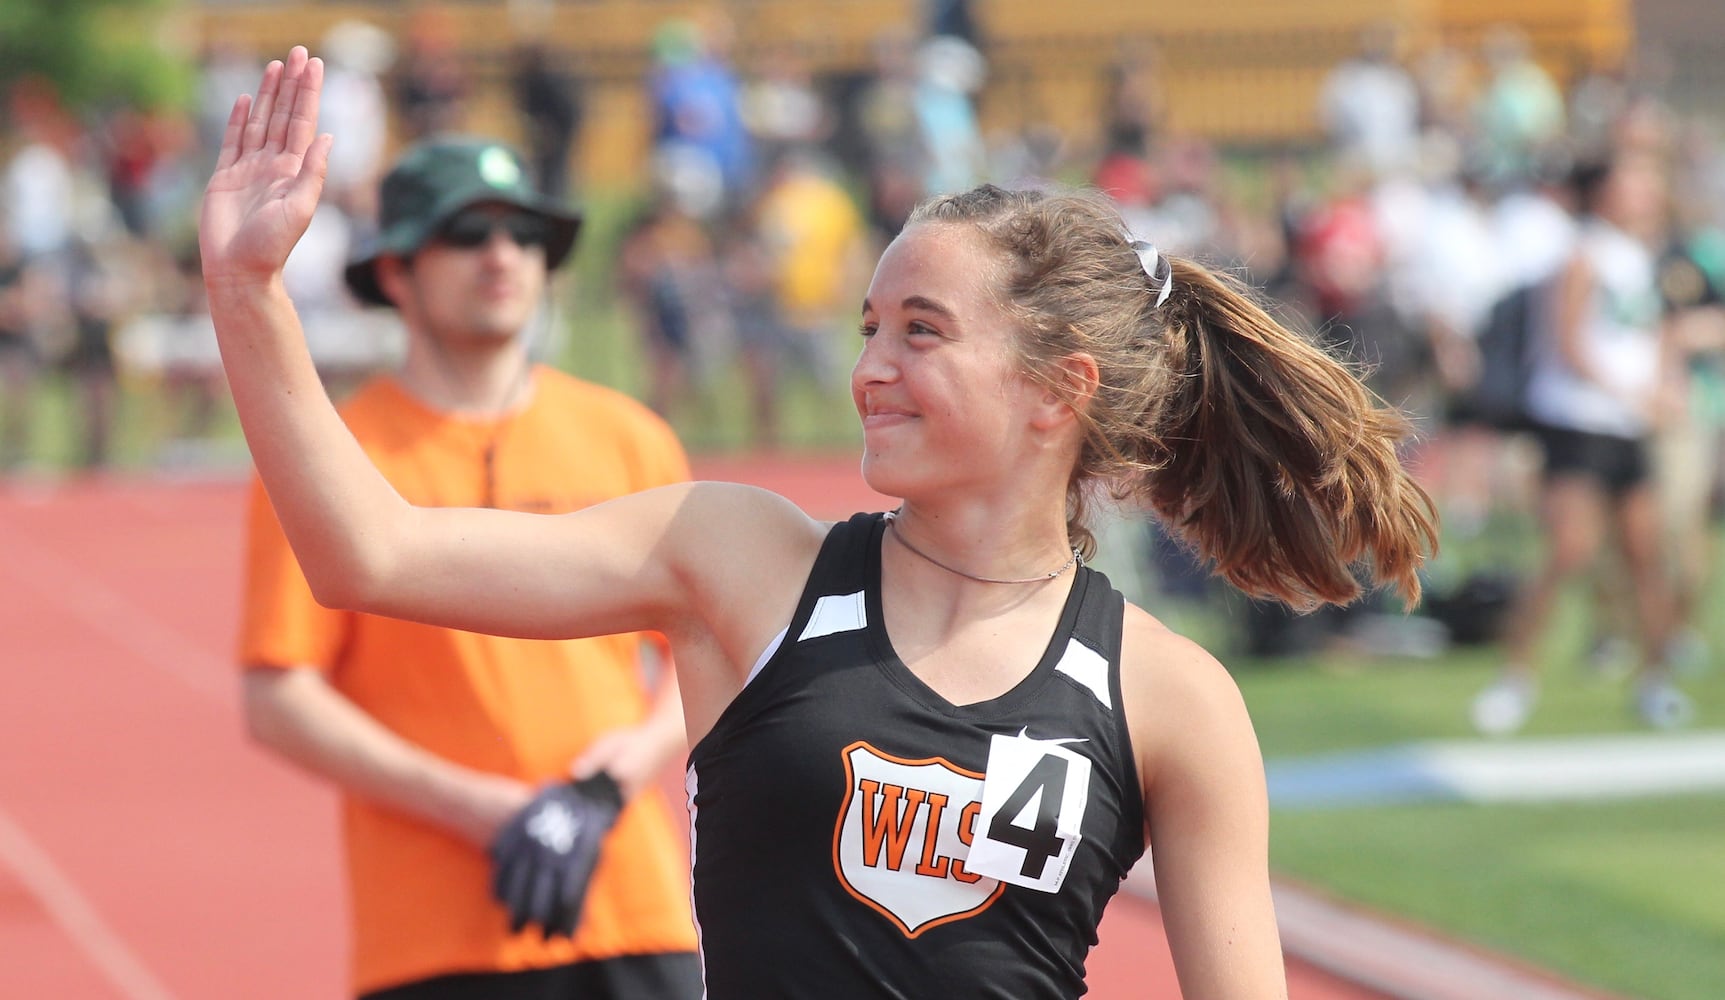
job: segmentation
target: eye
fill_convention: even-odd
[[[923,334],[935,336],[939,336],[939,332],[932,327],[920,321],[912,321],[907,328],[907,332],[912,335]]]
[[[871,337],[877,332],[878,326],[872,322],[865,321],[859,325],[858,330],[859,335],[865,338]]]

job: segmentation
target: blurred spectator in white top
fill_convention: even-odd
[[[820,146],[831,136],[835,123],[834,117],[815,85],[807,57],[792,44],[776,44],[764,52],[760,70],[755,79],[744,87],[741,100],[741,111],[744,123],[755,140],[763,161],[774,162],[780,151]]]
[[[975,112],[974,97],[986,77],[986,64],[979,50],[957,36],[937,36],[924,41],[917,54],[918,80],[914,93],[914,106],[926,156],[923,180],[924,194],[929,196],[969,189],[981,181],[985,166],[986,151]]]
[[[395,60],[395,44],[389,33],[367,22],[349,19],[336,23],[324,34],[320,54],[325,62],[324,98],[321,105],[319,129],[339,137],[330,153],[326,185],[339,199],[347,199],[353,192],[368,191],[375,184],[388,141],[388,98],[381,79]]]
[[[0,208],[13,245],[26,261],[56,256],[67,250],[73,237],[76,189],[73,159],[79,134],[76,124],[62,108],[51,84],[39,78],[25,78],[14,83],[8,96],[13,131],[20,143],[5,168]]]
[[[1381,21],[1363,31],[1359,53],[1336,67],[1327,77],[1320,96],[1320,117],[1329,139],[1339,154],[1362,164],[1378,175],[1412,161],[1416,150],[1420,113],[1418,88],[1398,60],[1398,33],[1393,25]]]
[[[237,39],[221,32],[220,27],[212,26],[212,35],[206,40],[200,62],[196,118],[197,138],[204,162],[199,165],[198,174],[205,177],[213,167],[236,93],[250,93],[261,75],[262,63]]]
[[[1568,176],[1572,168],[1570,156],[1555,147],[1535,160],[1527,181],[1502,193],[1495,202],[1492,215],[1493,232],[1504,274],[1505,290],[1543,283],[1555,276],[1573,255],[1578,230],[1573,195]]]

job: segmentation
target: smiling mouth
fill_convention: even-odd
[[[865,428],[871,427],[888,426],[909,421],[915,418],[915,414],[893,410],[882,410],[866,413],[863,418],[863,424]]]

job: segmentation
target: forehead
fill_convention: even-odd
[[[923,223],[907,228],[887,247],[878,264],[868,292],[868,303],[877,310],[915,295],[937,300],[958,311],[997,306],[997,292],[1005,265],[999,254],[986,246],[980,232],[966,225]]]

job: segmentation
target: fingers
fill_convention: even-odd
[[[242,94],[237,98],[231,111],[223,136],[216,166],[218,170],[229,166],[238,159],[241,135],[247,121],[252,101],[251,94]]]
[[[242,132],[238,155],[243,156],[263,147],[285,66],[280,60],[273,60],[266,67],[257,94],[252,103],[250,116]]]
[[[572,937],[578,925],[582,900],[563,891],[543,928],[543,936],[547,938],[558,936]]]
[[[560,905],[560,878],[558,870],[546,865],[536,865],[533,874],[527,899],[525,922],[539,925],[543,934],[553,925],[553,915]]]
[[[546,936],[572,936],[579,922],[585,899],[600,851],[601,841],[600,837],[589,837],[576,847],[575,855],[564,862],[556,907],[545,927]]]
[[[315,139],[319,113],[324,67],[322,60],[313,58],[308,61],[299,79],[299,84],[287,122],[284,142],[286,151],[297,155],[308,151]]]
[[[286,149],[289,153],[296,151],[286,147],[289,123],[293,116],[308,62],[307,50],[302,46],[294,46],[289,53],[272,106],[264,139],[264,148],[270,152]]]
[[[498,871],[496,899],[504,905],[509,917],[509,926],[512,933],[518,933],[527,926],[532,918],[529,895],[534,874],[534,866],[531,854],[517,853]]]

